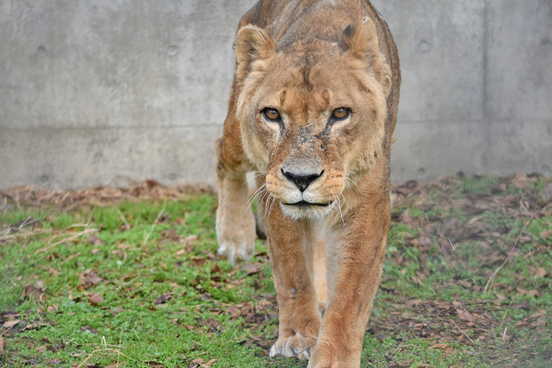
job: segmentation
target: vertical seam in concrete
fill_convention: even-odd
[[[488,29],[489,16],[488,7],[488,0],[484,0],[483,19],[483,55],[482,59],[483,65],[483,87],[482,85],[483,91],[483,120],[485,135],[484,142],[484,146],[481,153],[482,157],[481,162],[481,173],[487,173],[488,169],[488,157],[491,138],[491,126],[488,102]]]
[[[485,122],[487,122],[489,117],[488,110],[488,98],[487,94],[488,90],[487,80],[488,62],[488,0],[484,0],[483,23],[484,30],[483,39],[483,102],[483,114]]]

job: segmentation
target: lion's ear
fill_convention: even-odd
[[[367,16],[362,21],[355,24],[347,26],[343,32],[343,33],[340,45],[343,50],[358,58],[363,58],[373,53],[379,52],[379,45],[377,37],[377,32],[373,23]]]
[[[391,86],[391,71],[383,55],[380,50],[377,36],[377,32],[373,22],[367,17],[361,22],[354,25],[350,25],[344,29],[340,44],[341,48],[347,53],[356,58],[366,60],[373,71],[376,78],[383,88],[385,94],[389,94]]]
[[[267,33],[265,30],[252,25],[247,25],[240,29],[236,37],[235,48],[237,67],[237,75],[240,77],[244,77],[247,75],[251,65],[254,61],[267,59],[275,54],[275,43]]]

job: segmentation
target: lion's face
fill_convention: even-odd
[[[253,61],[239,97],[238,110],[246,153],[259,170],[266,173],[266,190],[281,207],[286,215],[296,218],[318,217],[330,212],[347,186],[353,185],[358,176],[370,170],[382,149],[386,111],[386,95],[385,86],[378,82],[376,73],[364,58],[355,57],[351,52],[347,52],[337,43],[330,44],[326,42],[324,52],[318,52],[310,45],[301,52],[275,52],[268,58]]]

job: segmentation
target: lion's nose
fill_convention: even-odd
[[[281,169],[282,174],[289,180],[293,182],[298,188],[303,193],[311,183],[323,175],[324,171],[323,169],[320,173],[313,174],[311,173],[306,174],[304,173],[295,173]]]

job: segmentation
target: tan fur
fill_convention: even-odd
[[[240,21],[235,46],[237,65],[222,139],[217,140],[219,204],[217,212],[217,233],[220,253],[226,255],[232,263],[247,260],[254,250],[255,221],[249,205],[245,172],[258,170],[256,197],[263,217],[259,224],[266,231],[280,313],[278,339],[271,349],[271,355],[294,356],[310,360],[309,367],[359,367],[363,335],[380,277],[390,219],[389,180],[390,142],[396,119],[400,81],[399,63],[395,45],[385,22],[366,0],[282,0],[278,1],[264,0],[257,3]],[[332,111],[344,107],[352,112],[343,120],[331,119]],[[268,120],[263,113],[265,108],[276,109],[282,120]]]

